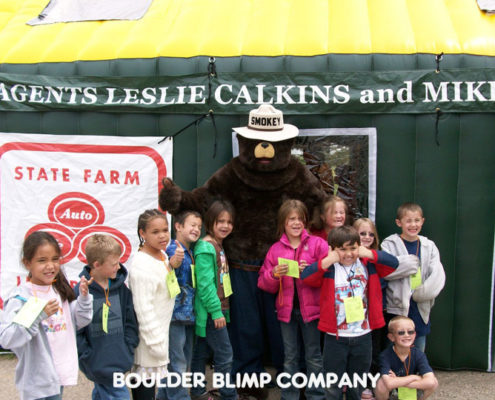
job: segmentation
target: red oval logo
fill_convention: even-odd
[[[63,226],[53,223],[42,223],[34,226],[29,229],[25,234],[25,238],[35,231],[44,231],[50,233],[57,241],[61,249],[61,254],[62,258],[61,263],[69,262],[70,260],[74,258],[77,253],[77,247],[73,245],[74,233],[69,229]]]
[[[48,210],[48,216],[50,221],[59,223],[67,227],[78,230],[92,226],[96,224],[102,224],[105,218],[104,210],[100,202],[91,196],[78,192],[69,192],[56,197],[50,204]]]
[[[94,234],[102,234],[112,236],[120,245],[122,251],[120,261],[121,263],[125,263],[129,259],[132,250],[132,246],[128,238],[121,232],[114,228],[106,226],[101,226],[97,225],[82,230],[77,233],[74,238],[74,248],[76,249],[79,260],[84,263],[88,263],[85,256],[85,249],[87,240]]]

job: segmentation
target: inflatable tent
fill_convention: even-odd
[[[434,308],[427,352],[434,367],[492,370],[495,191],[495,134],[495,17],[479,9],[476,0],[353,0],[344,2],[332,0],[233,0],[229,1],[155,0],[140,20],[92,21],[30,26],[25,24],[43,12],[48,0],[0,0],[0,132],[76,135],[151,136],[174,136],[174,179],[186,190],[202,184],[210,175],[232,157],[232,127],[246,124],[248,110],[267,100],[284,111],[286,121],[304,129],[372,128],[376,133],[376,222],[382,238],[395,231],[395,209],[403,201],[416,201],[423,206],[426,218],[424,233],[438,245],[448,281]]]

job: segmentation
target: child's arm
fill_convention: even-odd
[[[19,348],[26,345],[30,340],[38,334],[41,328],[41,321],[55,313],[58,308],[58,304],[56,304],[56,308],[54,312],[50,310],[54,308],[51,303],[46,305],[45,308],[28,329],[12,321],[25,302],[16,298],[10,298],[5,304],[4,309],[0,317],[0,347],[7,349],[12,349]],[[52,314],[47,314],[48,311]]]
[[[402,385],[400,386],[405,386],[409,388],[419,389],[424,391],[433,389],[434,388],[438,385],[438,382],[433,372],[430,372],[423,375],[424,376],[419,376],[419,379],[414,380],[408,384],[406,385]],[[419,375],[414,375],[417,376]]]
[[[415,255],[410,254],[406,255],[401,255],[397,256],[399,264],[396,270],[384,278],[389,281],[391,280],[395,280],[399,279],[406,278],[416,273],[420,264],[420,259]]]
[[[373,257],[367,257],[369,261],[374,263],[377,271],[378,275],[383,278],[394,272],[398,266],[399,262],[397,258],[393,255],[384,251],[376,250],[369,250],[373,255]]]
[[[306,267],[302,272],[300,278],[307,284],[314,287],[321,287],[323,282],[323,276],[330,266],[337,262],[341,261],[340,260],[338,253],[330,249],[329,249],[326,257]]]
[[[402,377],[397,377],[391,369],[388,374],[382,375],[381,379],[382,379],[388,391],[390,391],[399,387],[406,387],[413,388],[412,384],[423,379],[418,375],[410,375]]]
[[[432,300],[436,298],[444,287],[446,278],[444,270],[440,260],[439,252],[434,243],[430,241],[432,247],[430,255],[429,273],[421,285],[414,290],[412,296],[413,300],[417,302],[422,302]]]
[[[92,283],[93,279],[92,277],[89,281],[82,275],[79,285],[79,294],[75,301],[70,302],[70,307],[71,313],[74,317],[75,323],[75,329],[78,330],[90,324],[93,316],[93,296],[89,292],[88,286]]]
[[[279,289],[280,281],[280,276],[275,276],[274,270],[278,265],[278,259],[271,248],[268,252],[266,256],[263,264],[259,272],[258,282],[258,286],[260,289],[270,293],[277,293]]]
[[[211,316],[213,320],[225,317],[221,309],[221,304],[217,294],[217,288],[215,284],[217,277],[215,276],[216,254],[214,253],[205,252],[201,251],[196,253],[195,258],[196,265],[195,269],[196,277],[196,294],[200,299],[206,310]]]
[[[166,252],[169,258],[169,262],[171,267],[175,269],[179,268],[182,264],[184,257],[185,253],[183,248],[177,240],[175,240],[170,243],[171,244],[167,247]]]

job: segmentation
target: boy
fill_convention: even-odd
[[[89,287],[89,291],[93,296],[93,317],[91,323],[77,332],[77,343],[80,368],[89,380],[94,381],[94,388],[92,394],[92,400],[130,399],[129,393],[126,387],[113,387],[113,372],[119,372],[124,373],[130,370],[133,364],[134,350],[139,341],[137,321],[135,316],[131,292],[124,283],[127,276],[127,271],[123,265],[119,263],[121,252],[121,247],[115,239],[107,235],[95,234],[88,239],[85,249],[85,253],[88,264],[84,268],[80,275],[88,279],[93,278],[93,282]],[[79,283],[75,288],[77,294],[79,290]]]
[[[405,278],[390,281],[386,290],[387,300],[387,320],[397,315],[407,316],[413,320],[416,330],[415,346],[424,352],[426,340],[426,336],[430,331],[430,312],[435,299],[443,288],[445,283],[445,273],[440,260],[439,252],[434,242],[419,234],[424,223],[423,211],[419,205],[414,203],[404,203],[398,208],[395,222],[402,231],[400,235],[394,234],[386,238],[382,243],[382,249],[396,256],[411,254],[416,255],[420,260],[420,266],[416,274]]]
[[[176,240],[171,242],[167,248],[166,252],[169,258],[170,264],[174,269],[181,292],[175,299],[175,304],[169,331],[169,354],[170,362],[168,366],[168,371],[180,374],[187,372],[191,362],[195,326],[194,303],[194,297],[195,291],[192,277],[193,273],[194,258],[191,246],[200,238],[202,223],[201,215],[194,211],[186,211],[174,217],[174,226],[176,233]],[[190,399],[189,390],[180,384],[178,387],[160,387],[157,394],[157,400],[176,400]]]
[[[390,391],[398,388],[398,398],[404,398],[403,392],[409,392],[409,398],[417,399],[417,389],[424,391],[419,398],[423,400],[430,396],[438,387],[438,383],[424,353],[415,347],[412,346],[416,335],[414,323],[411,319],[403,316],[396,316],[390,321],[388,327],[388,338],[394,344],[383,351],[380,355],[380,369],[381,377],[378,382],[375,392],[377,400],[388,400]]]
[[[325,332],[323,356],[324,372],[337,374],[338,382],[345,373],[353,382],[354,374],[361,376],[369,371],[372,353],[371,330],[380,328],[385,325],[382,309],[382,298],[379,277],[392,273],[399,263],[393,255],[359,246],[360,238],[355,228],[348,226],[341,226],[331,230],[328,239],[331,249],[325,258],[305,268],[301,275],[304,282],[312,286],[321,287],[319,330]],[[365,387],[349,387],[346,393],[347,399],[359,400]],[[327,390],[327,399],[341,399],[341,388],[333,386]]]

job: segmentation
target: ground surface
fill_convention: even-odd
[[[495,373],[464,371],[447,372],[445,371],[435,371],[440,384],[438,391],[431,399],[436,400],[458,399],[463,400],[491,400],[495,399]],[[16,360],[12,355],[0,355],[0,385],[1,391],[0,398],[5,400],[18,399],[19,397],[14,384],[14,375]],[[91,399],[92,384],[80,373],[78,386],[72,387],[65,387],[63,396],[64,400],[82,400]],[[280,399],[280,392],[276,389],[271,389],[269,400],[276,400]]]

